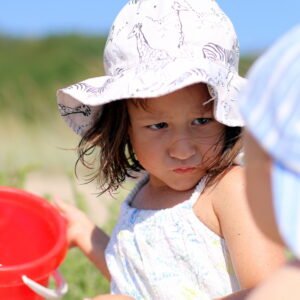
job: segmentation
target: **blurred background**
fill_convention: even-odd
[[[73,148],[78,141],[77,137],[66,127],[58,116],[56,105],[55,90],[86,78],[101,75],[103,71],[102,64],[102,53],[108,31],[117,13],[127,0],[88,0],[84,1],[70,0],[39,1],[35,0],[2,0],[0,12],[0,90],[1,120],[0,132],[1,142],[0,171],[12,171],[30,165],[34,165],[48,172],[55,172],[64,169],[72,169],[76,156],[73,150],[66,151],[59,148]],[[241,54],[240,73],[244,75],[252,61],[265,49],[282,34],[299,21],[300,2],[296,0],[276,1],[264,1],[256,0],[248,1],[226,0],[218,0],[219,4],[232,20],[240,40]]]
[[[50,199],[55,195],[72,202],[87,212],[96,223],[107,226],[109,232],[113,226],[116,207],[109,196],[96,197],[96,185],[82,185],[82,180],[74,179],[74,164],[76,160],[76,151],[72,150],[80,140],[64,123],[58,114],[56,102],[56,90],[87,78],[103,75],[102,54],[108,31],[117,13],[126,2],[125,0],[53,0],[49,1],[27,0],[1,0],[0,15],[0,134],[1,145],[0,166],[0,185],[9,185],[21,187]],[[299,22],[300,0],[275,1],[267,0],[240,1],[236,0],[219,0],[218,2],[231,19],[239,36],[241,52],[240,74],[244,75],[254,60],[282,34]],[[69,295],[65,299],[79,299],[108,291],[108,285],[104,281],[99,283],[99,275],[77,252],[72,252],[63,268],[64,274],[72,284]],[[115,198],[122,199],[127,192],[126,186]]]

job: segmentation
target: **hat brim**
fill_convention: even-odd
[[[278,162],[274,162],[272,169],[272,188],[274,208],[276,220],[282,237],[288,246],[299,259],[300,257],[300,217],[299,219],[300,211],[300,174],[293,171],[285,167]]]
[[[243,126],[243,121],[240,115],[236,101],[240,90],[244,84],[245,80],[237,74],[236,70],[229,70],[218,64],[206,59],[198,60],[178,59],[171,62],[161,60],[159,66],[141,65],[137,68],[130,69],[113,76],[103,76],[88,79],[57,91],[57,99],[61,115],[67,123],[77,134],[82,135],[89,129],[96,115],[100,113],[103,105],[110,102],[123,99],[136,98],[147,98],[158,97],[175,91],[186,86],[201,82],[207,84],[215,99],[214,112],[215,118],[220,122],[228,126]]]

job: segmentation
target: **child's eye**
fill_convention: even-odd
[[[168,124],[165,122],[160,122],[162,123],[152,124],[154,125],[150,125],[147,127],[154,130],[158,130],[163,129],[168,127]]]
[[[204,125],[212,121],[212,118],[196,118],[198,119],[193,120],[192,124],[195,125]]]

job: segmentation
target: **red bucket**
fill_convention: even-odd
[[[64,219],[50,203],[44,199],[19,189],[7,187],[0,187],[0,299],[11,300],[40,300],[46,297],[52,299],[57,298],[67,291],[67,285],[61,280],[56,278],[59,287],[55,292],[47,288],[49,278],[56,270],[63,260],[67,252],[66,229],[66,225]]]

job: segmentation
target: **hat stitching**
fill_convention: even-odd
[[[67,106],[62,104],[58,104],[59,108],[59,109],[61,116],[67,116],[73,114],[82,114],[85,116],[89,116],[91,113],[91,108],[87,105],[81,105],[74,107]]]
[[[128,38],[136,37],[136,47],[138,52],[139,58],[140,63],[146,62],[145,68],[149,68],[152,63],[156,68],[159,67],[163,67],[171,61],[173,60],[169,54],[168,53],[168,52],[163,49],[157,49],[150,46],[148,40],[147,40],[145,35],[142,30],[142,23],[138,23],[133,26],[133,27],[131,31],[128,36]],[[157,62],[161,62],[158,65]]]
[[[219,61],[229,65],[229,69],[234,68],[236,68],[238,64],[238,45],[234,45],[233,49],[231,50],[226,49],[217,44],[213,43],[208,43],[202,49],[204,57],[214,62],[215,62]]]

